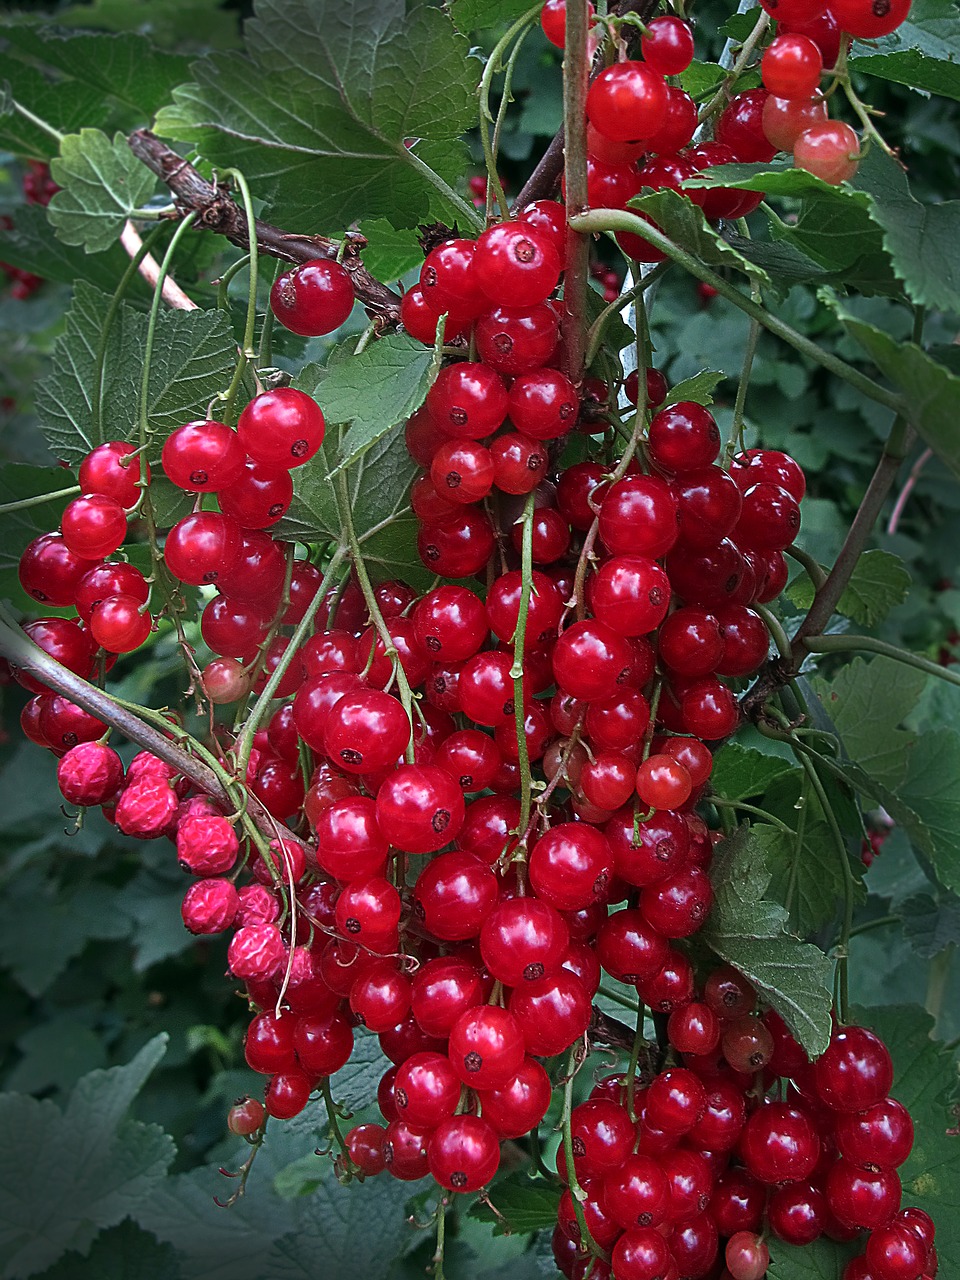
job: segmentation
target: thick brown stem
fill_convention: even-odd
[[[128,144],[135,155],[171,189],[182,214],[195,210],[200,214],[195,225],[221,234],[242,249],[250,246],[245,212],[231,197],[226,188],[209,182],[190,164],[148,130],[138,130],[129,137]],[[346,233],[347,245],[342,264],[351,274],[358,300],[384,328],[399,323],[400,297],[365,271],[359,255],[366,242],[361,235]],[[327,237],[292,234],[260,220],[256,222],[257,245],[261,252],[294,264],[299,264],[317,258],[335,259],[340,243]]]

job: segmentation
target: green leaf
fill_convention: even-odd
[[[145,35],[132,33],[116,34],[82,32],[68,33],[26,25],[11,25],[5,30],[5,39],[13,48],[106,97],[112,97],[125,104],[142,116],[150,116],[168,101],[173,88],[187,80],[189,73],[189,60],[185,56],[162,51]]]
[[[847,1261],[859,1251],[856,1246],[844,1245],[822,1237],[810,1245],[799,1247],[787,1245],[771,1233],[767,1240],[770,1251],[771,1259],[768,1275],[769,1280],[841,1280]]]
[[[930,960],[948,947],[960,943],[960,899],[954,894],[939,894],[935,897],[927,892],[913,895],[898,905],[896,909],[901,918],[904,933],[920,956]]]
[[[719,267],[732,267],[763,283],[769,284],[769,278],[763,270],[751,263],[719,236],[706,220],[701,209],[687,197],[676,191],[664,189],[654,193],[635,197],[628,202],[628,210],[643,213],[672,240],[707,265]]]
[[[906,85],[914,90],[960,99],[960,38],[958,34],[957,9],[951,0],[913,0],[908,18],[892,35],[870,42],[855,42],[849,64],[853,70]]]
[[[956,1128],[956,1117],[951,1104],[955,1101],[957,1076],[955,1054],[948,1047],[930,1038],[933,1030],[933,1019],[916,1004],[855,1011],[859,1019],[883,1038],[894,1060],[895,1078],[891,1093],[909,1109],[915,1128],[915,1142],[910,1156],[899,1170],[904,1190],[904,1203],[924,1209],[936,1222],[941,1275],[950,1276],[960,1274],[960,1140],[948,1131]]]
[[[58,527],[63,510],[70,498],[65,496],[12,512],[0,512],[0,596],[19,601],[28,599],[19,588],[18,567],[21,553],[34,538]],[[64,468],[34,466],[27,464],[7,463],[0,466],[0,506],[68,488],[74,484],[74,476]]]
[[[828,826],[824,821],[807,819],[801,842],[780,829],[760,823],[753,828],[753,833],[762,846],[766,863],[772,874],[770,894],[788,910],[791,930],[806,938],[835,919],[844,894],[844,872]],[[864,902],[867,894],[858,877],[857,899]]]
[[[76,1253],[69,1253],[54,1267],[37,1280],[79,1280],[83,1277],[94,1277],[98,1280],[182,1280],[183,1275],[174,1248],[168,1244],[163,1244],[129,1220],[100,1234],[86,1257],[82,1258]]]
[[[398,427],[376,441],[347,472],[352,518],[367,566],[376,578],[398,577],[424,590],[434,580],[421,561],[415,545],[419,525],[408,504],[409,487],[418,470],[406,449],[403,430]],[[305,542],[342,538],[342,527],[335,489],[328,477],[337,462],[340,447],[339,432],[330,429],[320,451],[304,466],[293,471],[294,499],[289,510],[272,530],[274,536],[292,538]],[[296,385],[321,399],[324,382],[320,380],[321,371],[307,369]]]
[[[329,367],[316,393],[328,423],[352,424],[341,440],[336,463],[330,475],[354,464],[369,448],[421,406],[437,372],[433,350],[405,334],[388,334],[362,351]]]
[[[960,770],[960,736],[952,730],[943,729],[921,734],[909,754],[905,776],[897,789],[898,798],[919,820],[919,824],[906,823],[912,841],[929,857],[938,879],[948,889],[960,893],[960,790],[956,783]]]
[[[427,164],[453,183],[463,172],[465,153],[456,139],[472,122],[476,109],[473,94],[480,63],[467,59],[467,43],[442,11],[420,3],[408,9],[403,0],[260,0],[245,30],[248,54],[213,54],[193,66],[195,82],[175,90],[175,104],[159,112],[155,128],[160,134],[193,144],[214,165],[239,167],[258,192],[268,194],[272,219],[282,224],[312,229],[347,225],[358,219],[384,216],[397,226],[412,226],[430,214],[450,217],[450,206],[422,167]]]
[[[855,186],[871,195],[873,219],[883,228],[885,246],[895,270],[914,304],[957,312],[960,289],[960,257],[957,246],[960,235],[960,200],[922,204],[912,194],[906,175],[900,165],[878,147],[872,147],[860,163]],[[960,66],[951,70],[960,87]]]
[[[511,22],[530,9],[531,5],[524,0],[454,0],[451,9],[451,15],[458,28],[465,34],[495,26],[504,22]]]
[[[695,59],[690,65],[680,76],[680,85],[688,93],[696,99],[706,97],[717,89],[727,73],[719,64],[699,61]]]
[[[130,1106],[165,1053],[166,1036],[156,1036],[128,1065],[90,1073],[77,1084],[63,1112],[54,1103],[16,1094],[0,1094],[0,1123],[5,1137],[0,1156],[0,1241],[5,1261],[5,1275],[13,1280],[36,1273],[59,1259],[69,1248],[85,1253],[100,1229],[115,1226],[145,1203],[160,1184],[175,1152],[172,1140],[157,1127],[129,1119]]]
[[[884,657],[878,657],[869,662],[858,657],[843,667],[830,683],[815,678],[812,687],[840,737],[848,756],[868,774],[887,786],[896,787],[902,778],[906,754],[916,740],[916,735],[898,727],[916,706],[928,679],[923,673]]]
[[[774,780],[796,771],[795,762],[777,756],[765,754],[758,750],[744,746],[736,741],[731,741],[724,744],[715,755],[710,781],[711,789],[719,795],[731,800],[748,800],[752,797],[761,795]]]
[[[866,552],[859,559],[850,580],[837,605],[836,612],[864,626],[874,627],[907,598],[911,577],[900,557],[886,551],[874,549]],[[791,584],[787,592],[788,597],[799,609],[807,610],[812,603],[815,595],[812,581],[802,573]]]
[[[98,358],[110,299],[91,286],[80,283],[66,317],[65,331],[55,344],[50,371],[37,389],[36,404],[42,430],[56,456],[77,465],[92,448],[106,440],[136,439],[147,317],[123,303],[105,341],[102,375],[98,381]],[[237,354],[229,321],[222,311],[175,311],[159,313],[148,390],[149,432],[167,434],[191,418],[203,417],[210,399],[228,385]],[[94,407],[97,402],[103,407],[98,422]]]
[[[664,404],[670,405],[686,401],[708,406],[714,402],[714,390],[727,376],[721,372],[705,370],[676,384],[670,388]]]
[[[496,1213],[488,1205],[478,1201],[470,1207],[470,1216],[479,1220],[494,1223],[494,1235],[510,1233],[524,1234],[550,1228],[555,1222],[561,1191],[560,1187],[541,1178],[532,1178],[526,1170],[518,1170],[494,1184],[490,1194]]]
[[[914,343],[898,341],[886,333],[848,313],[840,302],[833,302],[833,307],[844,326],[866,352],[889,381],[903,394],[905,415],[910,423],[937,455],[956,475],[960,475],[960,433],[955,429],[960,413],[960,378],[928,355]]]
[[[89,128],[62,138],[59,157],[51,162],[51,175],[62,189],[55,194],[48,207],[48,217],[61,239],[69,245],[83,245],[87,252],[94,253],[107,249],[114,244],[130,214],[150,198],[156,183],[155,176],[131,152],[122,133],[115,134],[112,141],[101,131]]]
[[[84,1074],[106,1066],[106,1054],[102,1039],[92,1028],[90,1015],[71,1011],[34,1026],[17,1039],[17,1050],[23,1056],[5,1081],[5,1088],[12,1092],[46,1092],[51,1089],[68,1092]]]
[[[102,253],[90,255],[80,248],[67,245],[51,233],[45,210],[42,206],[24,205],[16,209],[14,226],[0,229],[0,259],[23,270],[30,271],[46,279],[73,285],[80,279],[111,293],[129,264],[129,257],[118,243]],[[138,275],[131,285],[130,293],[148,298],[147,286]]]
[[[375,1035],[358,1030],[355,1036],[354,1047],[348,1063],[330,1078],[331,1093],[336,1102],[352,1112],[369,1104],[371,1098],[375,1096],[378,1084],[389,1064]]]
[[[364,266],[377,279],[385,283],[392,283],[422,264],[424,256],[416,230],[411,229],[395,230],[385,218],[365,220],[360,229],[368,241],[363,251]]]
[[[766,896],[772,876],[765,862],[763,845],[748,828],[743,828],[717,847],[712,869],[715,898],[713,909],[701,937],[716,954],[745,974],[784,1020],[811,1058],[823,1052],[830,1040],[832,996],[826,983],[831,963],[817,947],[789,935],[785,910]]]
[[[106,120],[107,112],[102,93],[93,87],[73,82],[54,83],[11,51],[0,53],[0,82],[7,81],[12,97],[27,107],[34,116],[44,121],[56,132],[70,134],[85,126],[98,126]],[[20,156],[48,160],[57,156],[59,148],[55,135],[31,121],[14,109],[0,116],[0,148]]]

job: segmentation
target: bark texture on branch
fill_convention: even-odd
[[[134,154],[169,187],[182,214],[197,210],[199,216],[195,225],[222,235],[240,248],[250,248],[245,210],[232,198],[226,186],[209,182],[200,172],[148,130],[137,130],[127,140]],[[362,236],[347,232],[347,247],[341,263],[351,275],[357,297],[366,310],[386,328],[399,322],[400,296],[370,275],[362,264],[360,253],[366,242]],[[256,223],[257,244],[261,252],[296,265],[318,258],[335,259],[339,246],[338,242],[327,237],[292,234],[258,219]]]

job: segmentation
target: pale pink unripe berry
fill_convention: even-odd
[[[273,924],[259,924],[241,927],[231,940],[228,951],[228,965],[231,973],[238,978],[257,981],[271,978],[279,971],[286,958],[286,950],[280,930]]]
[[[236,916],[239,903],[238,893],[234,885],[228,880],[209,878],[196,881],[187,890],[183,900],[181,912],[185,927],[193,934],[213,934],[221,932],[232,924]]]

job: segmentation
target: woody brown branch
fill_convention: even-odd
[[[127,139],[133,154],[164,182],[172,192],[181,217],[194,210],[199,214],[195,226],[216,232],[240,248],[250,248],[245,210],[236,203],[224,185],[210,182],[195,168],[148,130],[137,130]],[[359,256],[366,242],[361,235],[347,232],[342,265],[351,275],[357,298],[383,329],[399,323],[400,296],[369,274]],[[258,219],[255,224],[258,251],[295,265],[319,258],[336,259],[340,243],[326,236],[291,233]]]

